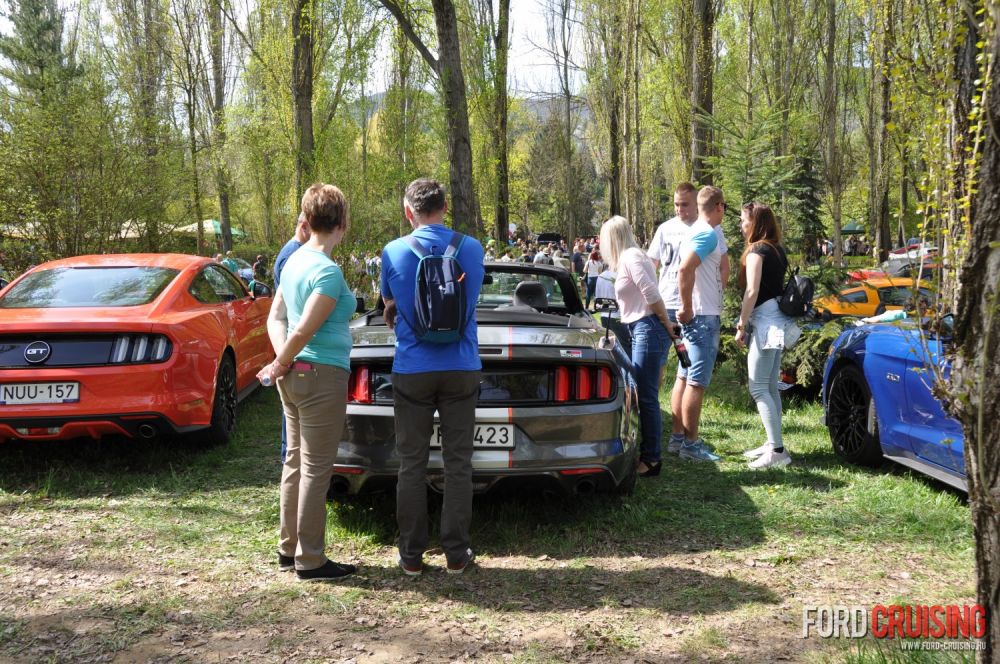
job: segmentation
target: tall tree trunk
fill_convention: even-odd
[[[193,86],[195,79],[189,65],[189,70],[191,85],[186,92],[185,109],[187,114],[189,147],[191,160],[192,209],[198,222],[196,234],[197,238],[197,255],[204,255],[205,249],[205,243],[204,230],[202,222],[204,218],[201,202],[201,194],[200,177],[198,169],[196,133],[196,121],[195,116],[196,92]]]
[[[1000,138],[987,126],[984,130],[981,160],[976,182],[958,179],[952,199],[960,200],[974,188],[979,188],[968,211],[971,221],[971,235],[967,244],[968,250],[961,272],[954,341],[959,349],[952,369],[951,382],[958,395],[949,403],[963,425],[965,442],[964,449],[976,548],[977,602],[986,609],[985,649],[977,653],[978,663],[996,662],[1000,654],[1000,427],[994,426],[1000,417],[1000,364],[996,360],[1000,351],[1000,156]],[[968,109],[975,81],[983,75],[975,60],[977,29],[969,16],[965,43],[959,49],[956,59],[959,76],[959,101],[955,108],[955,132],[962,154],[969,139]],[[986,47],[992,67],[989,94],[984,106],[988,125],[1000,117],[1000,36],[995,27]],[[993,5],[994,20],[1000,19],[1000,10]]]
[[[826,23],[824,53],[824,87],[823,98],[825,177],[831,198],[831,213],[833,225],[834,260],[837,265],[842,264],[842,218],[841,214],[843,185],[842,160],[837,139],[838,129],[838,89],[836,65],[837,21],[837,0],[826,0]]]
[[[448,129],[448,153],[452,200],[452,213],[453,227],[460,232],[475,235],[482,226],[473,183],[474,166],[472,158],[471,139],[465,82],[462,68],[458,24],[453,0],[432,0],[438,39],[438,74],[444,90],[444,98]]]
[[[695,41],[692,74],[691,103],[691,148],[692,180],[700,184],[712,184],[712,176],[705,163],[711,140],[709,124],[703,116],[710,116],[713,112],[714,35],[714,0],[693,0],[696,25],[694,29]]]
[[[892,0],[886,0],[878,9],[882,14],[879,32],[879,55],[875,69],[877,73],[879,110],[876,122],[877,130],[875,144],[875,160],[872,186],[869,197],[869,203],[871,220],[875,235],[875,247],[876,257],[879,262],[886,260],[892,247],[892,236],[889,217],[889,172],[888,155],[889,151],[888,128],[890,121],[890,104],[891,82],[889,75],[889,61],[894,46],[895,14]]]
[[[230,250],[233,244],[230,220],[229,206],[230,190],[228,173],[225,163],[225,154],[227,135],[225,115],[225,78],[224,43],[225,39],[222,16],[222,0],[212,0],[208,14],[210,33],[210,52],[213,73],[212,104],[214,136],[213,151],[215,158],[215,169],[219,203],[220,227],[222,234],[222,248],[224,252]]]
[[[617,93],[613,93],[608,100],[609,106],[609,157],[610,161],[609,176],[609,212],[612,216],[621,214],[622,207],[621,194],[621,183],[622,173],[621,156],[622,152],[621,143],[621,130],[620,121],[621,99]]]
[[[509,155],[507,131],[508,123],[508,108],[507,77],[510,28],[509,24],[510,10],[510,0],[499,0],[499,9],[496,31],[493,35],[496,67],[493,80],[494,86],[494,103],[495,123],[493,140],[496,159],[497,197],[494,236],[498,244],[498,251],[507,244],[509,221]]]
[[[308,183],[313,180],[315,152],[312,103],[313,99],[314,53],[313,43],[314,39],[312,23],[314,7],[313,0],[293,0],[291,24],[293,42],[292,73],[292,96],[296,145],[294,187],[293,197],[296,209]]]
[[[461,53],[456,12],[452,0],[432,0],[438,41],[438,57],[434,56],[421,39],[402,6],[394,0],[378,0],[392,14],[403,32],[437,76],[442,87],[448,130],[448,147],[449,169],[452,198],[451,209],[454,229],[467,234],[476,234],[482,226],[474,188],[472,152],[466,89],[461,60]]]

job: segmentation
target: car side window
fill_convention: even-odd
[[[204,269],[193,281],[189,291],[192,296],[201,303],[209,304],[210,303],[218,303],[222,301],[210,283],[206,275],[206,271]]]
[[[897,306],[904,306],[911,300],[911,292],[908,288],[891,287],[879,289],[879,299],[883,304]]]
[[[243,287],[234,276],[222,267],[212,265],[207,268],[204,273],[212,289],[213,289],[220,301],[227,302],[236,300],[242,298],[245,294]]]
[[[868,303],[868,298],[867,293],[862,289],[849,291],[841,295],[841,300],[850,303]]]

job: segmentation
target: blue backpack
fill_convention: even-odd
[[[414,304],[415,320],[409,321],[417,340],[436,343],[453,343],[462,338],[467,321],[467,306],[464,287],[465,272],[457,256],[467,236],[455,232],[443,254],[428,252],[418,240],[409,235],[403,238],[419,260],[416,272]]]

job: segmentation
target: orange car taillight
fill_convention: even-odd
[[[353,369],[349,379],[347,397],[347,402],[368,404],[372,403],[372,397],[370,375],[370,369],[366,366],[358,366]]]
[[[161,362],[169,358],[172,348],[169,339],[163,335],[133,334],[129,335],[118,335],[113,344],[109,360],[110,364],[124,364],[154,362]]]
[[[605,400],[610,398],[613,392],[614,384],[612,371],[606,367],[578,366],[572,367],[560,366],[555,368],[555,380],[554,401],[559,402],[599,400]]]

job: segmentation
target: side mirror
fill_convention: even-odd
[[[254,300],[261,297],[272,297],[273,295],[272,288],[261,282],[253,281],[251,289],[251,295]]]
[[[356,308],[355,313],[361,314],[367,312],[365,301],[363,297],[356,297]]]

